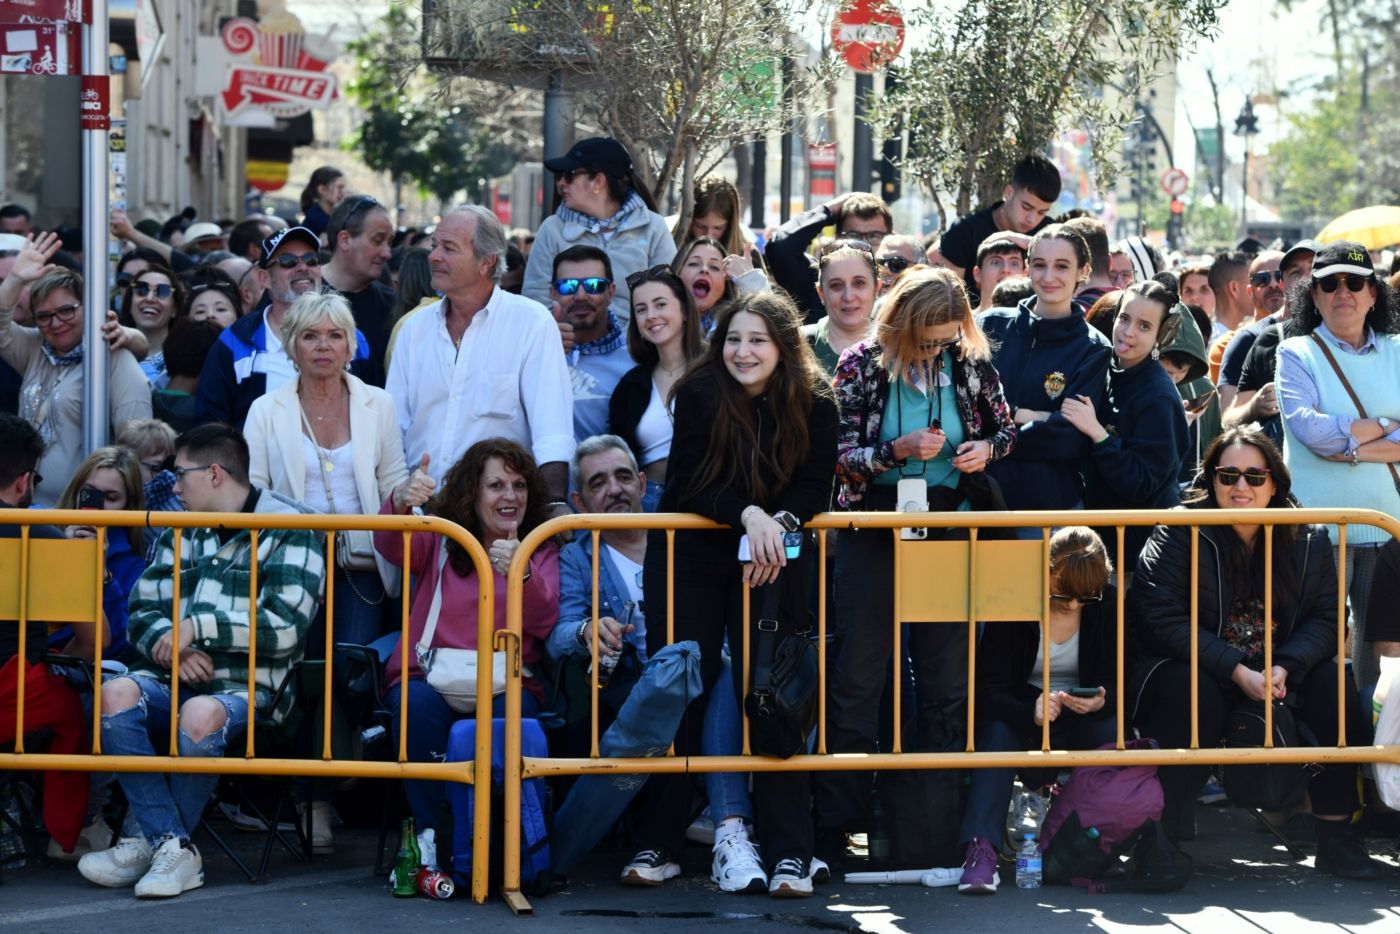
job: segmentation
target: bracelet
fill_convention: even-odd
[[[576,632],[576,640],[581,648],[588,648],[585,635],[588,625],[588,620],[582,620]]]
[[[546,504],[546,509],[552,509],[556,507],[562,507],[566,509],[572,510],[570,506],[566,501],[560,500],[554,500],[556,501],[551,501]]]
[[[761,511],[761,507],[756,504],[751,504],[742,511],[740,517],[741,525],[747,525],[747,520],[752,510],[757,510]]]

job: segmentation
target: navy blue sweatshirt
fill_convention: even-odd
[[[1018,440],[1010,455],[993,463],[989,469],[1001,486],[1010,509],[1072,509],[1084,500],[1084,487],[1080,471],[1091,442],[1059,413],[1063,399],[1080,395],[1090,398],[1098,412],[1103,410],[1111,350],[1105,337],[1087,325],[1082,308],[1076,304],[1065,318],[1045,319],[1033,313],[1037,299],[1031,296],[1015,308],[996,308],[983,313],[977,320],[994,347],[992,361],[1001,378],[1007,401],[1012,407],[1051,412],[1049,419],[1018,426]]]
[[[1086,505],[1090,508],[1113,509],[1170,509],[1180,502],[1178,476],[1189,446],[1189,431],[1179,391],[1159,362],[1147,359],[1129,369],[1110,368],[1107,404],[1097,407],[1098,417],[1110,436],[1100,443],[1091,445],[1086,472]],[[1125,567],[1135,567],[1136,558],[1151,532],[1151,527],[1128,527],[1125,531]],[[1111,554],[1116,548],[1116,535],[1105,535]]]

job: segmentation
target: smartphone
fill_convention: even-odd
[[[1080,686],[1067,689],[1065,693],[1073,697],[1080,698],[1092,698],[1098,696],[1100,688],[1096,687],[1090,687]]]
[[[105,495],[103,491],[90,486],[86,486],[79,491],[77,508],[81,510],[101,510],[105,508]]]
[[[1204,410],[1216,394],[1216,390],[1211,390],[1189,401],[1187,401],[1186,410],[1194,413]]]
[[[801,553],[803,534],[800,530],[792,532],[783,532],[783,543],[786,556],[789,560],[797,559]],[[743,535],[740,540],[738,554],[738,561],[743,562],[748,562],[752,560],[751,548],[748,535]]]

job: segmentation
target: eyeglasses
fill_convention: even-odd
[[[1050,594],[1050,600],[1061,604],[1067,604],[1075,600],[1082,604],[1092,604],[1101,602],[1104,594],[1100,593],[1095,595],[1085,597],[1072,595],[1058,594]]]
[[[299,262],[310,268],[314,268],[320,266],[319,255],[315,252],[307,252],[302,254],[283,254],[274,258],[272,262],[281,268],[290,270],[296,267]]]
[[[593,174],[586,168],[578,168],[561,173],[558,173],[558,179],[565,184],[571,184],[574,179],[581,175],[588,175]]]
[[[1242,471],[1237,468],[1219,467],[1214,470],[1214,478],[1217,484],[1227,487],[1235,487],[1242,476],[1250,487],[1258,488],[1270,479],[1271,473],[1268,468],[1248,468]]]
[[[882,231],[842,231],[838,234],[841,239],[856,240],[863,241],[877,246],[889,233]]]
[[[575,277],[573,278],[558,279],[553,282],[553,287],[556,293],[561,296],[573,296],[581,286],[587,295],[601,295],[612,285],[612,280],[605,277],[591,277],[581,278]]]
[[[117,274],[115,281],[116,287],[120,289],[125,289],[131,285],[135,277],[129,273],[123,272]]]
[[[1280,270],[1273,270],[1269,271],[1262,271],[1251,275],[1249,280],[1251,285],[1256,288],[1260,288],[1268,286],[1272,282],[1277,282],[1282,283],[1284,280],[1284,273]]]
[[[639,285],[647,281],[659,281],[669,277],[674,279],[675,275],[668,264],[658,264],[644,271],[637,272],[627,276],[625,281],[629,290],[634,289]]]
[[[932,354],[941,354],[946,350],[960,345],[961,340],[960,336],[947,341],[937,342],[924,342],[917,345],[920,352]]]
[[[162,300],[167,299],[173,294],[173,286],[169,284],[151,284],[142,282],[135,284],[132,288],[133,293],[140,298],[146,298],[153,290],[157,298]]]
[[[897,275],[915,264],[911,261],[901,256],[894,255],[877,258],[877,263],[889,270],[893,274]]]
[[[1332,276],[1317,281],[1317,285],[1324,293],[1333,294],[1344,283],[1348,291],[1354,293],[1361,292],[1370,281],[1367,277],[1360,276],[1352,274]]]
[[[43,484],[44,480],[43,475],[36,470],[31,470],[30,472],[32,479],[31,487],[36,487]]]
[[[220,465],[214,464],[186,467],[173,467],[171,471],[174,475],[177,482],[182,482],[187,474],[200,472],[208,470]]]
[[[368,207],[381,207],[380,202],[372,196],[364,195],[359,197],[354,205],[347,214],[341,229],[348,229],[353,218],[362,209]]]
[[[33,321],[36,327],[43,328],[50,326],[56,320],[66,322],[72,320],[81,307],[78,302],[62,305],[48,311],[37,312],[33,314]]]

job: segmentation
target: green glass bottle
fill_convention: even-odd
[[[417,894],[416,885],[416,876],[418,868],[418,861],[415,854],[417,849],[412,818],[404,820],[401,826],[400,844],[395,858],[392,890],[394,897],[413,897]]]

